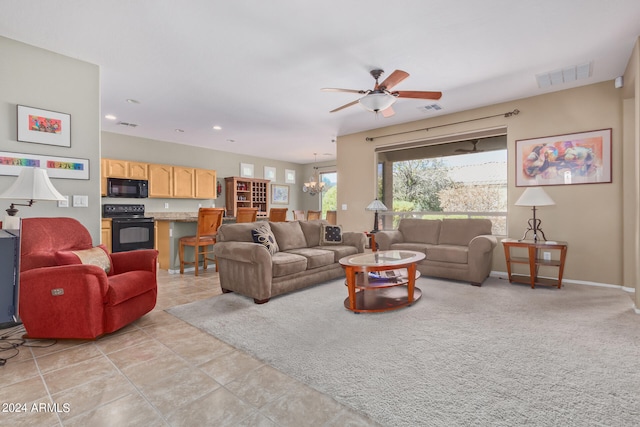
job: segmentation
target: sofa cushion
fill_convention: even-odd
[[[307,258],[300,255],[281,251],[272,256],[272,277],[279,277],[297,273],[305,271],[307,268]]]
[[[468,263],[468,246],[444,245],[438,245],[432,247],[426,252],[427,260],[445,262],[449,263],[464,264]]]
[[[434,244],[438,244],[441,225],[441,220],[431,220],[411,218],[404,218],[400,221],[398,229],[402,234],[404,242]]]
[[[334,262],[338,262],[342,258],[350,255],[354,255],[358,253],[358,249],[354,246],[342,245],[330,245],[326,246],[319,246],[315,249],[321,249],[332,252],[334,255]]]
[[[320,244],[322,245],[343,244],[342,231],[342,226],[336,225],[323,224],[321,227],[321,235]]]
[[[427,254],[430,249],[438,245],[434,245],[422,243],[393,243],[389,249],[394,250],[405,250],[414,251]]]
[[[292,249],[307,247],[307,243],[299,221],[292,221],[290,222],[269,222],[271,229],[275,236],[278,245],[281,251],[286,251]]]
[[[100,267],[109,275],[113,272],[112,262],[107,250],[106,246],[101,244],[99,246],[83,250],[68,250],[55,252],[55,258],[58,265],[65,265],[80,264],[95,265]]]
[[[251,231],[254,242],[264,245],[269,251],[271,255],[276,254],[279,250],[279,248],[274,235],[268,224],[264,224],[256,228]]]
[[[292,249],[287,252],[303,256],[307,259],[307,269],[311,269],[324,266],[333,264],[335,261],[333,252],[316,248],[301,248],[297,249]]]
[[[490,220],[486,219],[443,219],[438,242],[440,244],[447,244],[452,245],[467,246],[474,237],[481,235],[491,235],[492,231],[492,224]]]
[[[263,221],[257,221],[259,222],[247,223],[243,223],[223,224],[217,229],[216,242],[228,241],[253,242],[252,230],[260,226],[265,225],[270,229],[270,223]]]
[[[299,223],[304,234],[307,243],[307,247],[314,247],[320,245],[321,227],[324,224],[329,224],[324,220],[313,220],[309,221],[300,221]]]

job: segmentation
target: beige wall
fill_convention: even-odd
[[[197,211],[199,203],[206,207],[214,206],[225,207],[224,178],[230,176],[239,176],[240,162],[254,164],[254,178],[264,178],[264,166],[276,167],[276,179],[275,184],[289,185],[290,201],[289,205],[278,205],[278,207],[287,207],[291,211],[307,201],[300,190],[301,184],[285,184],[285,169],[295,170],[297,181],[302,183],[303,166],[298,164],[213,150],[200,147],[189,146],[108,132],[102,132],[102,157],[174,165],[195,167],[216,170],[218,178],[223,187],[223,193],[215,200],[147,199],[143,200],[147,211],[152,212],[164,211],[168,212]],[[116,199],[103,198],[104,203],[121,203]],[[164,202],[169,203],[169,209],[164,208]]]
[[[100,188],[99,147],[100,132],[99,87],[99,70],[97,66],[12,40],[0,36],[0,147],[0,151],[88,159],[90,168],[90,180],[52,179],[53,184],[63,195],[89,195],[89,208],[58,208],[56,202],[37,202],[31,207],[19,207],[19,216],[26,217],[46,216],[66,216],[78,219],[88,228],[95,243],[100,242]],[[71,114],[71,147],[62,147],[17,141],[17,104]],[[16,177],[0,176],[0,192],[5,191],[14,181]],[[3,210],[9,207],[11,200],[1,200],[0,206]],[[4,216],[4,212],[0,211],[0,221]]]
[[[507,127],[507,142],[510,160],[515,158],[515,140],[608,128],[612,128],[612,144],[613,182],[609,184],[598,184],[544,187],[546,191],[555,201],[557,205],[538,209],[547,238],[554,240],[567,240],[569,245],[565,274],[567,279],[618,285],[622,285],[622,176],[622,93],[614,88],[613,81],[598,84],[552,93],[473,110],[391,127],[339,137],[337,143],[339,186],[338,205],[347,203],[348,211],[339,211],[339,222],[349,230],[363,230],[363,224],[373,223],[373,213],[363,210],[375,196],[375,169],[376,160],[374,150],[377,146],[499,127]],[[512,205],[525,188],[515,186],[515,165],[510,161],[508,172],[508,193],[509,207],[508,228],[510,237],[521,237],[532,210]],[[459,122],[494,115],[498,117],[396,136],[381,137],[385,135]],[[493,270],[506,271],[502,249],[501,244],[495,249]],[[521,110],[519,115],[506,118],[501,115],[515,109]],[[371,142],[366,141],[365,137],[380,137]]]

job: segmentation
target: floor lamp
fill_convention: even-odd
[[[534,242],[538,242],[538,234],[540,234],[545,241],[547,240],[540,226],[541,224],[541,220],[536,218],[536,210],[538,206],[546,206],[555,205],[555,203],[547,193],[540,187],[528,187],[520,197],[515,204],[517,206],[531,206],[533,211],[533,218],[528,220],[528,227],[521,240],[525,240],[527,235],[531,230],[533,233],[533,238]]]

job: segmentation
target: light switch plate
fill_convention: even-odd
[[[73,207],[88,207],[88,196],[86,195],[73,195]]]
[[[62,208],[66,208],[69,207],[69,196],[64,196],[65,198],[66,199],[62,201],[58,201],[58,207]]]
[[[341,208],[342,208],[343,211],[346,211],[347,209],[347,204],[342,204]]]

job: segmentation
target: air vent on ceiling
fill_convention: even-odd
[[[130,127],[134,128],[138,126],[138,124],[130,123],[121,121],[116,124],[123,126]]]
[[[546,88],[553,85],[558,85],[572,82],[580,79],[584,79],[591,76],[592,62],[571,66],[541,74],[537,74],[536,78],[539,88]]]
[[[418,107],[419,110],[426,112],[436,112],[442,110],[442,106],[436,103],[432,104]]]

